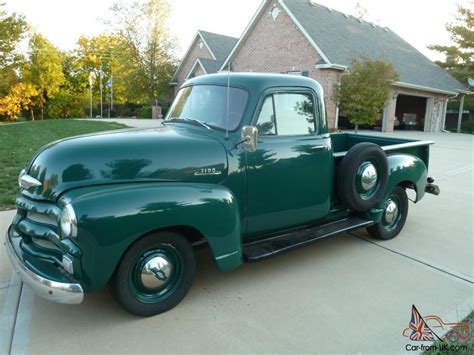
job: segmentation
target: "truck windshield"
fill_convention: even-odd
[[[199,122],[212,127],[222,129],[235,130],[240,124],[248,98],[248,93],[244,90],[239,88],[213,85],[196,85],[182,88],[178,93],[167,116],[166,121],[180,121],[194,124]]]

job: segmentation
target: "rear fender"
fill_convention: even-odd
[[[379,222],[383,214],[384,202],[395,186],[400,185],[413,185],[416,193],[415,203],[419,201],[424,195],[427,182],[427,168],[424,162],[418,157],[406,154],[392,154],[387,157],[389,172],[389,176],[385,193],[379,204],[369,211],[365,213],[366,217],[376,222]]]
[[[382,200],[383,202],[395,186],[408,182],[414,185],[416,197],[414,202],[418,202],[424,195],[427,182],[427,175],[428,173],[427,168],[423,160],[415,156],[404,154],[394,154],[387,157],[389,169],[389,178],[384,197]]]
[[[110,185],[81,188],[67,192],[62,198],[73,205],[78,221],[78,236],[76,240],[82,252],[81,264],[84,287],[88,291],[102,288],[110,278],[122,256],[129,246],[142,236],[157,230],[177,226],[186,226],[194,228],[202,234],[207,241],[220,271],[229,271],[239,266],[242,262],[241,224],[238,205],[231,191],[221,185],[178,183],[143,183],[145,184]]]

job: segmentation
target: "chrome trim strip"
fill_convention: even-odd
[[[82,302],[84,297],[84,292],[82,286],[78,283],[63,283],[47,279],[29,270],[16,253],[10,240],[9,232],[7,231],[5,244],[7,252],[14,270],[18,273],[23,282],[31,288],[39,296],[51,301],[60,303],[71,304],[78,304]]]

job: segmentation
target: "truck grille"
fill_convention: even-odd
[[[56,263],[61,263],[63,252],[61,246],[61,239],[59,233],[58,223],[60,210],[56,205],[47,202],[35,201],[21,196],[17,198],[16,203],[18,210],[12,225],[15,232],[22,238],[21,247],[23,251],[36,256],[36,257]]]

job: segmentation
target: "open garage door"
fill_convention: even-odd
[[[413,96],[409,95],[399,94],[397,98],[394,126],[394,130],[417,130],[422,131],[424,130],[425,120],[427,101],[427,97]]]

